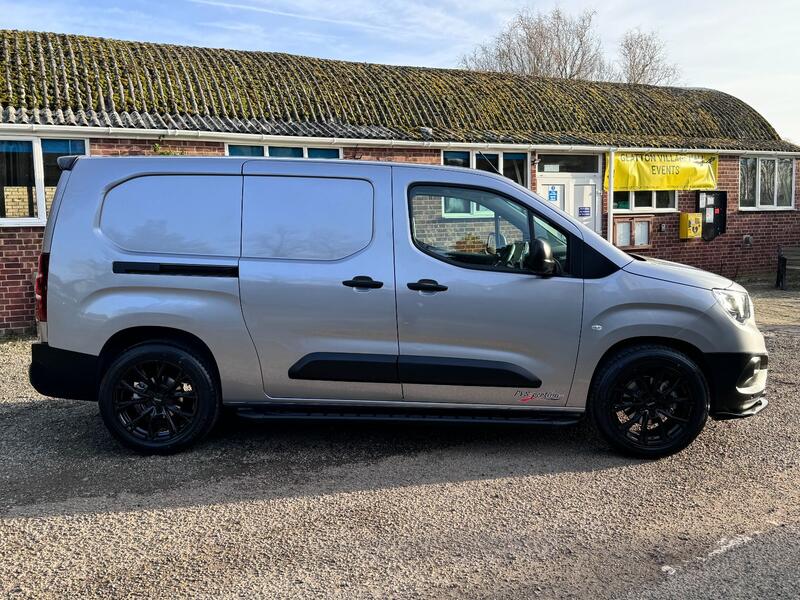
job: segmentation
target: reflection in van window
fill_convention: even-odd
[[[106,236],[125,250],[158,254],[176,254],[238,257],[240,242],[241,201],[241,177],[214,175],[160,175],[137,177],[117,185],[105,197],[101,213],[100,228]]]
[[[568,239],[564,233],[525,207],[509,199],[486,190],[434,185],[417,185],[411,189],[409,205],[413,238],[416,245],[424,251],[446,261],[467,267],[500,270],[525,270],[532,236],[545,241],[550,245],[561,272],[568,272]]]
[[[245,181],[244,206],[242,233],[242,257],[306,260],[337,260],[353,254],[366,247],[371,242],[373,231],[373,187],[366,180],[334,178],[264,176],[246,176]]]

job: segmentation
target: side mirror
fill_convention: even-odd
[[[556,262],[553,257],[552,250],[548,242],[538,238],[530,241],[530,250],[525,261],[525,266],[526,270],[538,275],[546,277],[554,275],[556,268]]]

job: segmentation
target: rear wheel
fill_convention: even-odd
[[[627,454],[643,458],[657,458],[678,452],[690,444],[702,430],[708,417],[709,391],[704,375],[694,361],[684,354],[669,347],[650,345],[642,345],[624,350],[609,358],[596,376],[590,394],[590,412],[596,428],[613,447]]]
[[[188,348],[159,342],[137,345],[123,352],[108,368],[100,384],[99,399],[101,415],[110,432],[123,444],[142,453],[155,454],[166,454],[183,450],[208,434],[216,422],[220,409],[219,391],[206,360]]]

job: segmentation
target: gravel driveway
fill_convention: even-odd
[[[778,292],[755,286],[756,308],[771,353],[770,408],[754,419],[714,423],[684,453],[653,463],[616,457],[584,427],[537,429],[512,427],[361,424],[254,424],[228,418],[209,440],[191,452],[172,457],[138,457],[119,448],[106,433],[94,404],[41,398],[27,384],[28,341],[0,342],[0,593],[8,597],[422,597],[451,598],[502,597],[737,597],[792,597],[800,587],[800,421],[798,391],[800,375],[800,292]]]

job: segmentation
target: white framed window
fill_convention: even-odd
[[[58,157],[72,154],[89,155],[89,139],[74,138],[3,136],[0,140],[0,226],[40,226],[44,225],[52,203],[60,173],[57,163]]]
[[[442,164],[446,166],[455,166],[475,169],[502,174],[523,187],[528,187],[530,167],[530,154],[526,152],[501,152],[473,150],[454,151],[443,150],[441,156]]]
[[[530,154],[526,152],[501,152],[470,150],[461,150],[457,151],[443,150],[441,154],[442,165],[476,169],[494,173],[500,173],[524,187],[529,187]],[[493,217],[493,212],[484,208],[478,204],[455,198],[444,198],[442,206],[442,216],[446,218],[480,218]]]
[[[296,158],[336,159],[340,159],[342,155],[342,149],[337,147],[295,146],[261,145],[234,144],[226,143],[226,156],[257,157]]]
[[[565,154],[540,154],[537,155],[537,172],[545,174],[601,174],[600,169],[600,154],[577,154],[573,153]]]
[[[754,157],[744,156],[740,158],[739,179],[739,210],[745,211],[752,210],[793,210],[795,201],[796,161],[791,157]]]
[[[462,198],[448,197],[442,197],[442,216],[446,218],[494,218],[494,212],[474,202]]]
[[[613,198],[613,207],[615,212],[644,212],[648,213],[667,212],[673,212],[677,210],[677,192],[673,190],[661,190],[657,191],[615,191]]]

